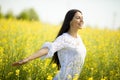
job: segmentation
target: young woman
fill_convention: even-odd
[[[40,57],[41,58],[45,58],[52,57],[52,62],[55,62],[60,70],[58,74],[55,76],[53,80],[72,80],[76,74],[79,75],[80,75],[81,70],[84,63],[85,58],[86,54],[86,49],[83,43],[81,38],[78,34],[78,30],[83,28],[82,27],[82,26],[84,22],[83,20],[83,16],[81,11],[76,9],[72,9],[70,10],[69,10],[65,16],[65,18],[61,28],[56,38],[53,42],[48,42],[44,43],[44,44],[40,50],[34,54],[30,56],[29,57],[17,62],[13,63],[13,66],[16,66],[24,64],[32,60]]]

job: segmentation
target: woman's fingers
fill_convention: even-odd
[[[28,60],[21,60],[21,61],[13,63],[12,66],[19,66],[24,64],[27,63]]]
[[[22,65],[18,62],[16,62],[11,65],[13,66],[17,66]]]
[[[16,62],[11,65],[13,66],[19,66],[23,64],[25,62],[22,61],[18,61],[20,62]]]

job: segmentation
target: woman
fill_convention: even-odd
[[[71,80],[76,76],[74,75],[79,75],[81,71],[82,67],[83,66],[86,54],[86,49],[83,43],[81,38],[78,34],[78,30],[83,28],[82,27],[82,26],[84,22],[83,21],[83,17],[82,12],[76,9],[72,9],[68,11],[66,15],[62,26],[55,40],[53,41],[55,42],[46,42],[39,51],[32,55],[27,58],[17,62],[13,63],[13,66],[16,66],[24,64],[34,59],[41,57],[41,58],[45,58],[52,57],[52,61],[50,62],[55,62],[60,70],[58,74],[55,76],[53,80]]]

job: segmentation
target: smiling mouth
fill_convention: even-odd
[[[79,23],[77,24],[80,26],[83,24]]]

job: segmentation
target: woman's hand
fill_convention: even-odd
[[[12,66],[19,66],[24,64],[28,62],[29,60],[28,59],[24,59],[24,60],[19,61],[12,64]]]

